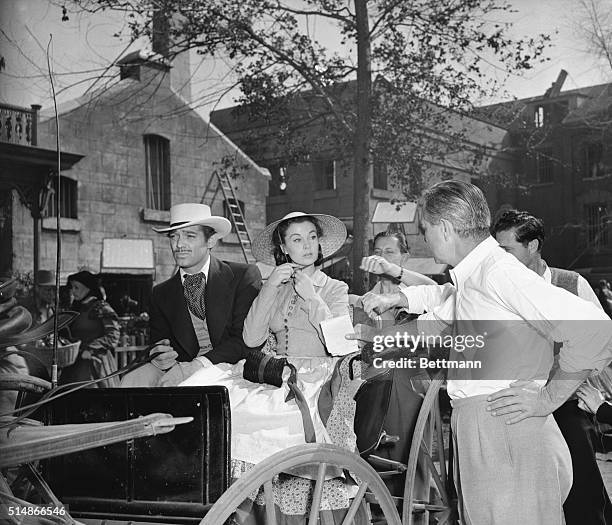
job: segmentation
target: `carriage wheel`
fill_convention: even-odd
[[[234,483],[230,487],[217,501],[203,519],[200,525],[218,525],[225,522],[251,493],[263,485],[266,505],[267,525],[277,525],[272,490],[272,480],[279,473],[289,471],[293,468],[311,464],[318,464],[318,471],[308,525],[318,523],[319,510],[326,469],[335,467],[348,470],[360,480],[358,491],[343,521],[343,525],[351,524],[367,490],[374,496],[384,515],[387,525],[401,525],[400,518],[392,498],[383,482],[374,469],[357,455],[333,445],[313,444],[306,444],[293,447],[275,454],[258,464]]]
[[[449,456],[452,451],[448,434],[444,435],[438,397],[439,390],[444,381],[440,372],[431,382],[423,401],[415,427],[407,466],[402,517],[402,524],[407,525],[430,524],[430,516],[434,516],[439,525],[456,523],[456,500],[451,472],[452,460]]]

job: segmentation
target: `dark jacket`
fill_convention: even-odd
[[[612,424],[612,406],[609,402],[605,402],[600,405],[597,411],[596,416],[597,420],[602,423]]]
[[[214,364],[223,362],[234,363],[246,357],[248,350],[242,339],[243,323],[252,303],[261,288],[261,275],[259,269],[254,265],[219,260],[211,255],[210,265],[205,292],[206,320],[213,349],[205,355]],[[173,277],[153,288],[150,313],[150,330],[152,343],[164,339],[169,339],[171,345],[178,354],[178,361],[191,361],[197,356],[199,349],[198,342],[188,309],[179,271]]]

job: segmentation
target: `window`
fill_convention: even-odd
[[[276,165],[268,168],[270,172],[271,176],[269,183],[269,196],[273,196],[284,195],[286,191],[287,187],[287,167],[284,165]]]
[[[238,210],[238,206],[244,218],[245,211],[244,202],[240,200],[235,200],[229,197],[228,200],[223,202],[224,215],[232,224],[232,232],[236,232],[236,228],[234,227],[231,215],[234,214],[234,217],[237,222],[243,222]],[[246,227],[244,224],[240,225],[239,223],[238,228],[241,231],[246,231]]]
[[[552,150],[547,148],[536,152],[535,165],[536,183],[548,183],[553,182],[554,166],[552,155]]]
[[[77,182],[61,175],[60,180],[60,201],[59,206],[60,216],[66,218],[77,219]],[[57,177],[53,177],[50,188],[46,205],[43,211],[43,217],[56,217],[57,213],[56,194],[58,181]]]
[[[606,203],[600,203],[598,204],[591,204],[585,206],[587,229],[588,246],[594,248],[609,247],[609,232],[610,218],[608,215]]]
[[[323,161],[318,161],[314,163],[315,179],[316,190],[336,190],[336,179],[337,161],[333,160],[325,160]]]
[[[145,155],[146,183],[146,207],[151,209],[160,210],[170,210],[170,145],[168,140],[160,136],[154,135],[144,135]]]
[[[545,120],[545,111],[544,106],[538,106],[535,108],[534,115],[534,124],[536,128],[540,128],[544,126]]]
[[[604,172],[602,160],[603,146],[601,142],[588,142],[583,144],[582,155],[583,178],[593,178],[603,176]]]
[[[377,189],[381,189],[385,190],[388,189],[388,172],[387,165],[383,163],[375,163],[373,170],[373,187]]]

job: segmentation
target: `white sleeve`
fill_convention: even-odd
[[[212,362],[203,355],[204,356],[198,356],[193,360],[196,360],[200,362],[203,366],[205,368],[209,368],[207,367],[213,366]]]
[[[512,310],[552,341],[563,343],[559,356],[559,365],[565,372],[575,372],[594,369],[601,370],[612,360],[612,323],[602,310],[591,303],[563,289],[547,283],[534,272],[518,272],[512,266],[498,265],[489,272],[485,286]]]
[[[407,310],[411,313],[420,314],[431,311],[435,308],[444,304],[449,297],[455,293],[455,288],[450,282],[443,285],[425,285],[406,287],[404,288],[400,287],[400,292],[406,297],[408,304]]]
[[[581,298],[592,303],[599,308],[603,310],[600,302],[597,296],[590,285],[586,279],[579,275],[577,285],[577,295]]]

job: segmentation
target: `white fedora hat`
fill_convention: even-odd
[[[179,229],[196,225],[203,225],[213,228],[220,238],[231,232],[231,224],[229,220],[224,217],[212,215],[209,205],[194,203],[185,203],[172,206],[170,210],[170,226],[166,228],[152,228],[159,233],[165,233]]]
[[[333,216],[325,214],[296,212],[291,212],[280,219],[269,224],[255,240],[252,246],[252,252],[257,260],[273,266],[277,265],[273,256],[274,246],[272,237],[277,226],[283,221],[300,217],[311,217],[315,218],[321,227],[323,235],[319,240],[322,253],[324,258],[328,257],[341,248],[345,241],[347,236],[347,232],[346,227],[341,220]]]

